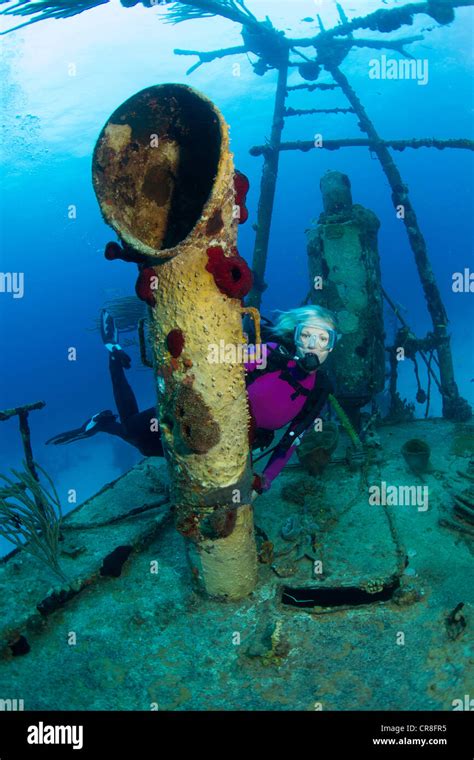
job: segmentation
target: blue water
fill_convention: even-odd
[[[121,102],[148,85],[182,81],[202,91],[215,102],[229,124],[235,165],[250,178],[249,221],[239,229],[239,252],[251,263],[262,159],[249,156],[249,149],[269,137],[276,80],[275,71],[256,77],[245,55],[221,58],[187,76],[185,71],[196,59],[173,55],[173,48],[209,50],[241,43],[238,25],[220,18],[193,21],[173,26],[163,23],[165,9],[122,8],[117,1],[70,19],[42,22],[4,37],[2,109],[3,113],[1,220],[1,272],[24,272],[25,288],[23,299],[0,292],[0,409],[42,399],[48,406],[30,415],[34,457],[52,475],[66,507],[66,491],[76,488],[78,504],[142,457],[126,443],[102,435],[64,447],[45,447],[47,437],[80,425],[95,412],[114,407],[105,352],[97,332],[90,330],[104,301],[116,295],[133,295],[136,273],[134,265],[104,260],[103,247],[114,235],[101,218],[91,181],[91,156],[100,128]],[[384,287],[407,310],[402,313],[418,335],[425,335],[431,324],[403,224],[395,218],[388,185],[378,162],[363,147],[338,151],[286,152],[281,157],[262,313],[298,306],[309,289],[304,231],[322,210],[318,180],[327,169],[337,169],[350,175],[354,202],[372,209],[380,219],[379,247]],[[473,137],[472,50],[473,9],[457,9],[455,23],[443,28],[424,16],[389,37],[396,38],[424,32],[425,39],[406,48],[412,55],[429,61],[429,82],[423,86],[414,81],[371,80],[368,76],[369,61],[386,50],[354,49],[341,65],[381,135],[388,138],[432,137]],[[452,292],[452,274],[473,266],[473,155],[466,150],[420,150],[394,154],[411,195],[449,317],[456,374],[461,395],[472,400],[473,383],[472,294]],[[299,21],[318,12],[328,28],[338,21],[333,2],[250,0],[248,5],[260,20],[268,14],[276,27],[295,37],[315,33],[315,25]],[[286,119],[283,140],[310,139],[319,131],[327,138],[361,137],[354,114]],[[0,424],[1,473],[21,464],[22,452],[16,419]],[[132,347],[133,367],[128,374],[142,409],[154,402],[152,376],[141,368],[137,351]],[[296,108],[348,106],[338,91],[314,96],[304,92],[293,92],[286,103]],[[345,7],[349,18],[395,4],[354,0]],[[400,393],[413,399],[416,388],[408,361],[400,370]],[[433,396],[431,414],[440,415],[440,398]],[[68,348],[76,347],[77,361],[68,361]],[[70,204],[77,208],[77,219],[67,218]],[[293,68],[289,84],[303,82]],[[2,30],[14,24],[0,17]],[[240,75],[235,76],[234,63],[240,63]],[[325,72],[318,81],[331,82]],[[381,36],[358,32],[359,37]]]

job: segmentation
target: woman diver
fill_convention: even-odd
[[[245,363],[250,420],[249,439],[252,450],[268,448],[275,432],[289,426],[276,446],[261,475],[255,474],[253,481],[253,497],[269,489],[273,481],[289,460],[305,432],[314,424],[333,389],[328,377],[320,368],[334,347],[338,338],[336,316],[320,306],[308,305],[280,313],[276,323],[269,333],[277,342],[266,342],[265,366],[251,360]],[[109,367],[115,400],[120,419],[109,410],[98,413],[77,429],[57,435],[47,441],[48,444],[63,444],[92,436],[99,432],[105,432],[119,437],[131,444],[146,456],[164,456],[159,430],[153,433],[157,412],[153,407],[140,412],[133,392],[125,376],[125,370],[131,366],[130,358],[121,348],[114,319],[105,309],[101,313],[101,333],[104,344],[109,353]]]
[[[254,475],[253,490],[259,494],[269,489],[273,481],[290,459],[305,432],[313,426],[333,389],[332,384],[327,375],[320,368],[334,348],[338,337],[336,316],[320,306],[309,305],[281,312],[271,334],[279,342],[267,342],[266,371],[259,370],[256,362],[247,362],[247,389],[251,419],[250,437],[252,449],[268,446],[275,431],[288,426],[275,448],[261,475]]]

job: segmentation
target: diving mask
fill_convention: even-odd
[[[294,342],[297,350],[302,351],[313,349],[329,350],[333,349],[337,341],[338,335],[335,329],[325,322],[320,322],[312,321],[309,323],[303,323],[296,326],[294,334]],[[308,336],[302,336],[303,331],[309,327],[317,328],[324,331],[328,337],[320,334],[312,334]]]

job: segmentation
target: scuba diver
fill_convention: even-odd
[[[102,411],[94,415],[79,428],[57,435],[49,439],[45,444],[66,444],[82,439],[91,437],[97,433],[102,432],[122,438],[136,448],[145,456],[160,456],[164,455],[159,433],[151,431],[151,420],[156,418],[156,409],[152,407],[140,412],[134,393],[125,376],[125,369],[129,369],[131,365],[131,360],[127,353],[122,349],[118,341],[118,332],[113,318],[107,310],[103,309],[100,315],[100,331],[104,345],[109,353],[109,369],[115,402],[119,416],[121,422],[117,422],[117,415],[110,410]]]
[[[251,420],[250,436],[252,449],[268,447],[276,430],[288,427],[276,446],[271,450],[272,454],[261,475],[254,474],[253,489],[258,495],[269,489],[273,481],[287,463],[307,430],[311,429],[334,389],[332,382],[326,373],[320,368],[334,348],[338,338],[336,317],[332,312],[315,305],[309,305],[281,312],[270,334],[279,342],[267,342],[266,370],[259,369],[256,362],[246,363],[245,367],[248,373],[246,380]],[[261,456],[266,456],[270,451],[265,451]]]
[[[336,316],[320,306],[308,305],[280,313],[275,325],[269,328],[269,321],[262,329],[262,337],[267,338],[266,347],[265,366],[260,367],[256,359],[245,362],[247,392],[250,417],[249,439],[252,450],[259,449],[265,452],[258,457],[272,453],[261,475],[254,473],[252,498],[268,490],[275,478],[290,459],[305,432],[313,426],[333,389],[330,379],[320,368],[334,348],[338,337]],[[125,376],[125,370],[131,366],[131,359],[119,345],[117,329],[113,318],[104,308],[100,321],[102,339],[109,354],[109,368],[115,401],[120,419],[110,410],[99,412],[77,429],[57,435],[47,441],[48,444],[66,444],[103,432],[120,437],[135,447],[145,456],[164,456],[159,430],[153,431],[152,420],[157,420],[157,409],[152,407],[140,412],[133,392]],[[274,448],[266,451],[272,442],[275,432],[289,426]],[[276,342],[268,341],[269,336],[275,338]]]

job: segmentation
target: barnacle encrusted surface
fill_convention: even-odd
[[[220,441],[220,428],[214,419],[210,409],[199,392],[187,386],[181,386],[177,395],[174,415],[180,429],[181,436],[192,451],[199,453],[206,453]]]

